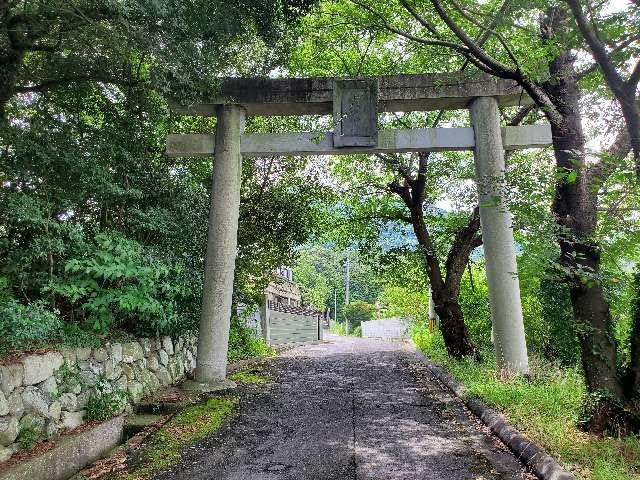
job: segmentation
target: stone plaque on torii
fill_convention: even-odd
[[[526,373],[528,366],[511,218],[501,195],[505,167],[504,150],[544,147],[552,143],[549,125],[501,127],[498,107],[530,103],[529,99],[515,82],[482,75],[472,76],[457,74],[410,75],[354,78],[233,78],[221,79],[220,96],[207,102],[172,108],[178,114],[218,116],[215,135],[167,135],[167,153],[171,156],[215,156],[202,310],[195,380],[191,387],[201,390],[211,390],[233,386],[226,378],[226,360],[231,312],[231,298],[236,254],[242,156],[307,155],[332,155],[362,153],[473,150],[474,154],[496,356],[503,366]],[[378,130],[378,114],[385,112],[431,111],[442,110],[469,109],[473,127]],[[335,128],[330,132],[304,132],[280,134],[243,134],[245,115],[322,115],[333,114]]]

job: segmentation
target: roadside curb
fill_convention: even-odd
[[[415,349],[433,375],[459,398],[461,399],[468,409],[490,428],[493,433],[535,474],[542,480],[575,480],[574,476],[565,470],[557,461],[541,448],[523,435],[513,427],[499,414],[477,399],[472,398],[468,395],[464,386],[451,377],[445,369],[429,360],[418,348]]]

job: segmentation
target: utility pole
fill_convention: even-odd
[[[350,302],[349,298],[350,294],[350,259],[347,254],[346,265],[346,281],[345,302],[345,306],[349,304]],[[348,317],[345,317],[345,329],[347,336],[349,333],[349,322]]]
[[[337,290],[334,286],[334,319],[333,317],[334,322],[337,322]]]

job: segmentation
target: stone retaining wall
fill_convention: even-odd
[[[187,335],[174,339],[169,337],[143,338],[131,343],[112,343],[99,348],[83,348],[63,350],[25,356],[13,364],[0,365],[0,463],[22,448],[19,435],[21,430],[38,436],[38,440],[54,439],[63,432],[77,427],[86,422],[86,406],[103,394],[118,400],[118,411],[128,411],[145,396],[164,386],[178,382],[195,368],[196,346],[196,336]]]

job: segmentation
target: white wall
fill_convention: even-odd
[[[362,337],[396,338],[408,337],[409,320],[399,317],[393,317],[391,318],[374,320],[361,323],[362,333]]]

